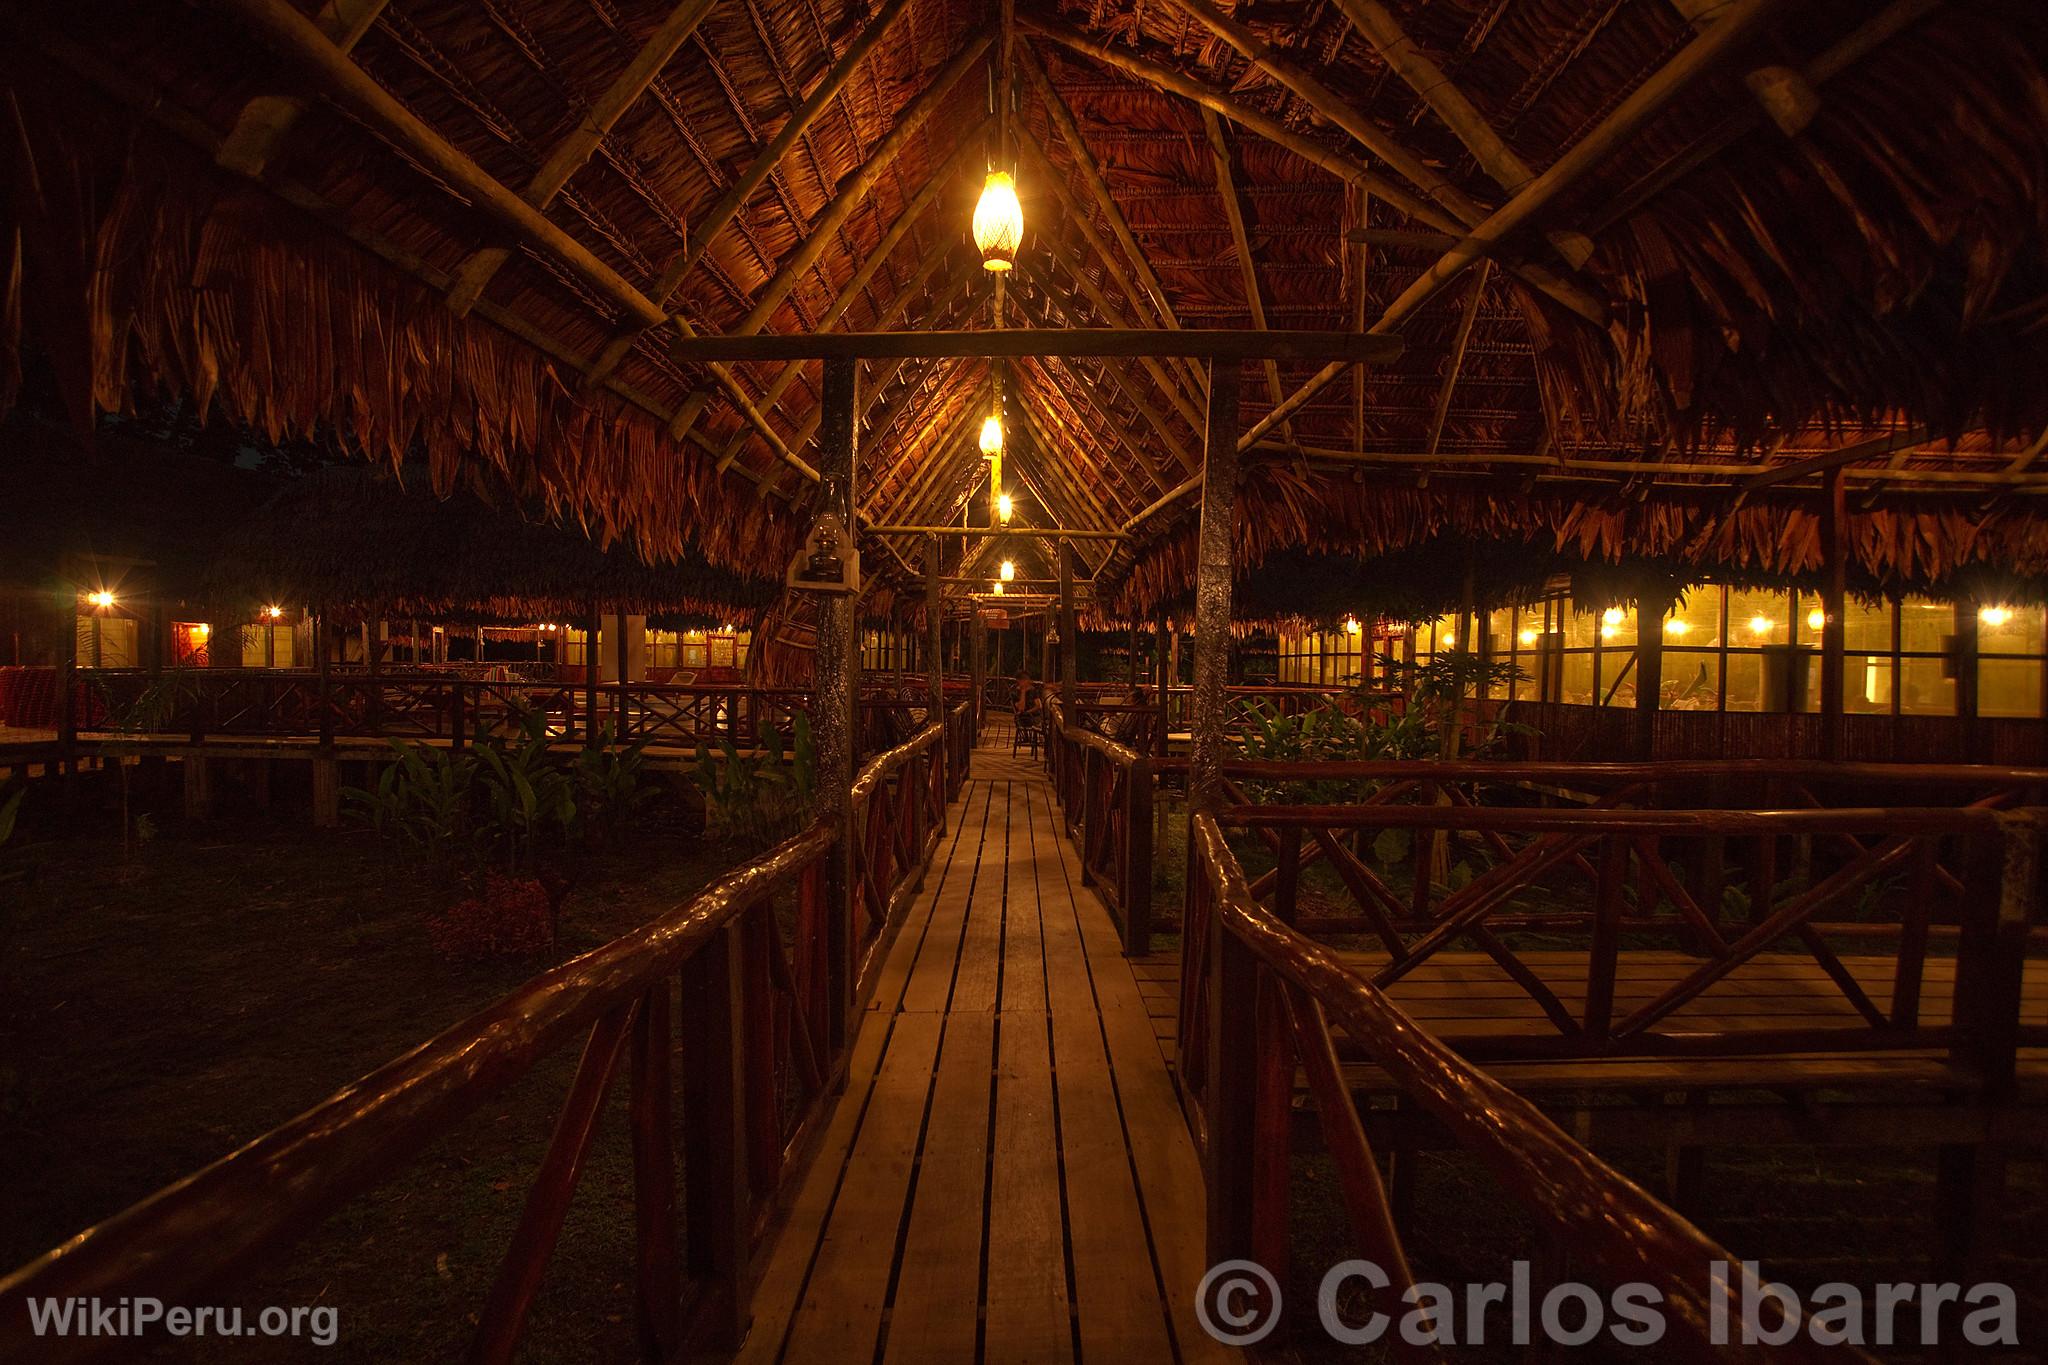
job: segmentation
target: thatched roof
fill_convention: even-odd
[[[963,237],[989,144],[993,7],[956,0],[764,4],[757,0],[407,0],[362,6],[363,30],[331,32],[338,69],[289,52],[311,0],[73,6],[26,0],[2,19],[10,122],[0,240],[21,245],[21,270],[0,273],[0,402],[12,394],[18,343],[43,355],[80,414],[165,384],[275,433],[336,430],[381,464],[424,458],[441,492],[474,478],[614,537],[752,575],[778,571],[804,525],[818,400],[815,368],[678,364],[665,344],[678,333],[1008,325],[1381,327],[1406,341],[1400,361],[1320,387],[1252,447],[1240,541],[1252,561],[1286,548],[1358,558],[1454,532],[1587,556],[1659,555],[1708,568],[1796,574],[1812,561],[1814,473],[1744,498],[1743,476],[1877,435],[1852,468],[1858,572],[1879,585],[1936,584],[1979,565],[2041,573],[2039,434],[2048,429],[2048,10],[2034,0],[1364,0],[1024,3],[1014,38],[1018,156],[1028,235],[1001,315]],[[1105,602],[1142,615],[1185,589],[1204,380],[1180,363],[1024,361],[1004,368],[1021,521],[1133,531],[1096,575]],[[990,394],[987,362],[871,365],[859,487],[874,522],[952,521],[984,495],[971,429]],[[1248,374],[1246,426],[1316,377],[1313,364]],[[869,548],[884,593],[920,571],[907,539]],[[1459,270],[1444,244],[1511,219],[1482,266]]]
[[[779,594],[779,585],[713,568],[694,556],[650,565],[628,544],[600,549],[578,529],[531,519],[463,492],[445,498],[374,471],[336,469],[288,483],[219,546],[208,585],[216,601],[314,601],[339,614],[514,622],[583,621],[595,603],[605,610],[647,614],[665,623],[756,622]]]

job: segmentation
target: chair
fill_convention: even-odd
[[[1033,756],[1037,755],[1042,738],[1043,710],[1017,711],[1013,723],[1012,755],[1016,754],[1020,747],[1027,749]]]

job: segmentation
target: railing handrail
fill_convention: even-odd
[[[1619,1283],[1645,1281],[1661,1291],[1679,1352],[1700,1360],[1755,1359],[1869,1360],[1860,1350],[1816,1346],[1801,1335],[1791,1346],[1746,1349],[1715,1342],[1712,1325],[1716,1308],[1707,1269],[1718,1260],[1740,1276],[1741,1260],[1564,1133],[1534,1104],[1457,1055],[1324,947],[1282,923],[1257,903],[1215,816],[1198,812],[1191,825],[1194,850],[1213,897],[1211,913],[1270,970],[1310,994],[1401,1088],[1565,1238],[1566,1244]],[[1740,1321],[1736,1284],[1730,1284],[1719,1310],[1723,1322]]]
[[[1940,834],[1986,832],[2013,818],[2036,818],[2024,812],[2001,812],[1981,807],[1843,808],[1768,810],[1664,810],[1432,805],[1259,805],[1230,806],[1215,812],[1218,823],[1229,827],[1391,828],[1684,836],[1689,835]]]
[[[0,1358],[29,1358],[35,1349],[25,1306],[30,1299],[147,1294],[174,1302],[221,1281],[263,1253],[302,1238],[345,1201],[373,1187],[389,1172],[608,1012],[626,1005],[682,965],[726,925],[779,890],[830,850],[840,831],[825,815],[747,865],[727,874],[667,914],[541,974],[416,1048],[337,1091],[310,1109],[0,1278]],[[908,763],[944,732],[936,722],[864,765],[854,785],[857,795]]]
[[[1296,761],[1225,758],[1221,767],[1225,776],[1264,779],[1560,782],[1568,777],[1582,786],[1591,782],[1642,783],[1729,778],[1831,779],[1900,784],[1957,785],[1997,784],[2048,785],[2048,768],[2016,767],[1988,764],[1908,764],[1796,759],[1723,759],[1664,762],[1588,762],[1467,759],[1334,760]],[[1154,759],[1161,771],[1184,771],[1189,759],[1179,756]]]

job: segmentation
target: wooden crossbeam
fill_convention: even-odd
[[[981,536],[1026,535],[1058,540],[1118,540],[1124,538],[1124,533],[1116,530],[1010,525],[996,527],[935,524],[901,525],[876,524],[866,529],[880,535],[943,536]]]
[[[1685,90],[1792,6],[1793,0],[1732,0],[1725,15],[1651,76],[1538,177],[1468,234],[1390,303],[1373,329],[1380,333],[1399,326],[1451,280],[1512,235],[1529,226],[1562,195],[1630,141]]]
[[[985,30],[969,37],[933,80],[900,112],[890,129],[862,166],[841,181],[832,199],[810,224],[804,239],[781,261],[774,276],[756,292],[753,306],[734,330],[741,337],[760,333],[799,281],[813,268],[848,219],[940,105],[950,91],[987,50],[992,36]],[[691,429],[709,398],[700,392],[684,402],[673,433],[679,436]],[[722,360],[728,357],[708,355],[693,357],[702,360]],[[679,346],[691,344],[687,338]]]
[[[1811,456],[1776,465],[1746,477],[1740,486],[1746,492],[1792,481],[1858,462],[1871,457],[1908,451],[1926,439],[1928,430],[1923,426],[1915,426]]]
[[[594,153],[617,122],[639,98],[712,9],[716,0],[686,0],[674,7],[616,79],[583,114],[574,129],[556,145],[521,194],[535,209],[544,209]],[[465,314],[513,252],[510,246],[492,245],[473,252],[458,266],[448,302],[457,315]]]
[[[1435,406],[1426,446],[1428,454],[1437,452],[1480,306],[1485,294],[1491,262],[1482,261],[1461,315],[1441,389]]]
[[[1262,291],[1240,197],[1232,170],[1231,153],[1218,116],[1206,107],[1200,112],[1210,148],[1218,196],[1222,203],[1238,258],[1242,285],[1253,326],[1261,332],[1268,330]],[[1284,400],[1277,362],[1267,359],[1264,365],[1270,403],[1277,408]],[[1291,423],[1283,419],[1282,428],[1288,440],[1295,439]],[[1184,4],[1199,5],[1201,0],[1181,0]]]
[[[1468,237],[1467,226],[1447,211],[1355,160],[1173,69],[1140,58],[1126,50],[1035,14],[1018,20],[1024,28],[1160,90],[1186,98],[1288,150],[1346,183],[1365,189],[1423,225],[1459,236],[1462,245]],[[1608,313],[1604,303],[1586,290],[1533,264],[1518,261],[1510,268],[1524,282],[1586,320],[1604,327]]]
[[[1302,330],[1251,331],[1226,329],[1153,330],[1109,328],[1017,329],[994,330],[699,336],[678,340],[670,349],[678,362],[780,362],[792,360],[912,358],[1078,356],[1117,357],[1164,356],[1239,360],[1342,360],[1352,363],[1384,363],[1398,358],[1402,351],[1401,339],[1382,335]]]
[[[1338,0],[1339,9],[1396,74],[1436,115],[1473,155],[1482,170],[1511,195],[1535,178],[1535,173],[1503,140],[1449,76],[1412,39],[1380,0]],[[1585,265],[1593,245],[1584,235],[1553,230],[1548,236],[1554,246],[1573,269]]]
[[[258,95],[247,102],[238,115],[235,124],[215,154],[216,163],[226,169],[251,177],[261,177],[283,140],[306,108],[306,100],[290,95]],[[378,19],[389,0],[325,0],[313,21],[341,52],[350,52]]]
[[[1298,64],[1258,38],[1248,27],[1225,15],[1205,0],[1175,0],[1176,5],[1309,106],[1313,111],[1352,137],[1386,166],[1461,221],[1470,224],[1484,217],[1484,210],[1453,183]]]

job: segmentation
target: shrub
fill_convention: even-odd
[[[481,962],[533,956],[547,951],[554,944],[554,899],[541,881],[491,873],[482,878],[479,890],[428,921],[429,935],[437,955],[454,962]]]

